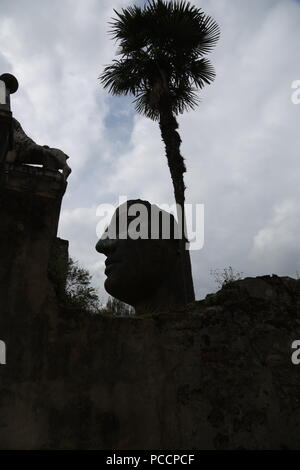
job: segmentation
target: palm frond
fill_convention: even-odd
[[[196,91],[213,82],[215,75],[214,69],[208,60],[202,57],[213,49],[219,39],[220,31],[218,24],[209,16],[204,14],[202,10],[192,5],[186,0],[151,0],[142,7],[131,6],[119,12],[115,11],[116,16],[111,23],[111,32],[119,47],[117,53],[122,57],[106,67],[99,77],[104,87],[114,94],[132,94],[136,97],[134,101],[137,112],[144,114],[152,119],[159,119],[159,107],[163,96],[172,102],[172,109],[175,114],[181,113],[187,109],[194,108],[198,102]]]
[[[211,51],[218,41],[220,34],[220,30],[218,24],[209,16],[204,14],[202,10],[193,6],[188,1],[177,1],[165,2],[161,0],[152,0],[145,8],[145,17],[148,18],[150,40],[158,47],[172,48],[179,51],[187,50],[193,52],[194,50],[199,54],[203,55]]]
[[[199,31],[198,42],[196,49],[199,55],[203,55],[210,52],[214,48],[218,41],[220,37],[220,30],[219,26],[214,19],[209,16],[204,15],[202,19],[201,26]]]
[[[145,90],[139,94],[137,96],[134,101],[136,111],[140,114],[142,114],[151,119],[155,121],[159,119],[159,111],[157,107],[153,102],[153,100],[152,91],[148,89],[149,90]]]
[[[191,109],[195,109],[199,102],[199,98],[198,97],[195,89],[184,80],[181,84],[171,91],[172,110],[176,115],[181,114],[185,111]]]
[[[207,85],[211,84],[214,80],[216,75],[214,68],[211,64],[209,60],[203,58],[196,61],[192,61],[189,68],[187,68],[186,72],[188,75],[190,80],[196,87],[202,89],[207,83]]]
[[[122,9],[121,14],[114,10],[117,16],[117,17],[110,22],[111,26],[111,33],[114,39],[119,40],[119,54],[128,54],[144,47],[146,43],[146,37],[145,33],[147,29],[145,22],[145,16],[140,7],[133,6],[126,9]]]
[[[126,59],[122,60],[114,60],[112,64],[105,67],[103,72],[99,77],[105,89],[107,87],[109,92],[115,95],[128,94],[130,93],[135,95],[138,91],[141,85],[141,80],[139,70],[138,70],[136,61],[133,59]]]
[[[196,93],[196,89],[189,85],[185,81],[175,88],[171,89],[169,94],[168,99],[171,104],[172,112],[175,114],[181,114],[185,111],[191,109],[195,109],[199,102],[199,99]],[[159,120],[160,116],[160,102],[156,100],[153,94],[153,89],[143,89],[137,96],[134,101],[136,111],[140,114],[142,114],[153,120]]]

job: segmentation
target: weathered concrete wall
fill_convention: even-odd
[[[291,342],[300,337],[299,281],[274,277],[264,277],[239,281],[198,303],[189,311],[153,316],[118,318],[106,316],[84,316],[74,312],[58,312],[54,298],[49,292],[48,307],[43,316],[28,321],[27,354],[22,356],[9,352],[7,366],[1,367],[0,418],[0,448],[47,449],[51,448],[126,449],[267,449],[300,448],[300,411],[299,402],[300,368],[291,363]]]

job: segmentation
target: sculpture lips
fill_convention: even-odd
[[[120,260],[112,258],[107,258],[105,262],[106,269],[105,270],[105,274],[109,273],[111,269],[114,265],[119,263],[120,261]]]

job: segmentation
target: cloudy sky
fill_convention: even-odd
[[[198,299],[217,289],[209,270],[231,266],[249,276],[272,274],[295,276],[300,269],[299,251],[300,229],[300,134],[299,130],[300,106],[292,103],[292,83],[300,78],[299,46],[300,42],[300,1],[294,0],[194,0],[193,3],[215,18],[220,25],[222,35],[218,46],[210,56],[218,74],[215,82],[201,93],[201,103],[197,109],[179,117],[183,154],[186,159],[187,202],[205,205],[205,241],[203,249],[191,252],[196,293]],[[69,155],[73,170],[63,204],[58,235],[70,241],[70,254],[92,273],[103,300],[104,257],[95,252],[97,218],[96,209],[102,203],[117,204],[120,195],[146,199],[156,204],[173,203],[172,187],[158,125],[150,120],[135,114],[130,98],[111,97],[102,88],[97,78],[104,68],[114,57],[116,46],[107,33],[109,20],[114,10],[137,2],[125,0],[0,0],[0,72],[11,72],[19,79],[20,89],[12,98],[13,113],[22,124],[26,132],[39,143],[60,148]]]

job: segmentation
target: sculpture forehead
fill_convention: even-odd
[[[130,216],[140,215],[142,216],[147,214],[148,217],[153,216],[157,216],[160,214],[165,217],[174,218],[172,214],[164,210],[159,208],[156,204],[152,204],[147,201],[139,199],[134,200],[130,200],[124,203],[117,207],[112,217],[116,217],[126,215],[130,212]],[[141,214],[138,212],[141,211]],[[129,209],[132,208],[132,210]]]
[[[135,206],[136,206],[136,209],[141,208],[143,208],[148,211],[153,210],[159,210],[158,206],[153,205],[146,201],[145,201],[138,199],[136,200],[130,200],[118,206],[114,214],[114,216],[116,215],[120,215],[127,214],[130,207]]]
[[[148,201],[138,200],[130,200],[124,203],[117,207],[111,219],[110,224],[114,224],[115,221],[119,219],[130,222],[130,219],[138,217],[140,222],[147,223],[151,224],[151,217],[154,213],[158,214],[159,210],[158,206],[151,205]]]
[[[172,213],[166,211],[160,208],[156,204],[152,204],[148,201],[138,199],[134,200],[130,200],[117,207],[113,215],[109,227],[115,226],[116,221],[120,220],[122,224],[122,230],[126,230],[131,222],[131,218],[138,219],[139,223],[147,225],[149,229],[154,230],[155,231],[150,233],[156,233],[161,235],[155,235],[154,239],[160,238],[161,239],[176,239],[180,238],[179,233],[179,228],[177,222]]]

